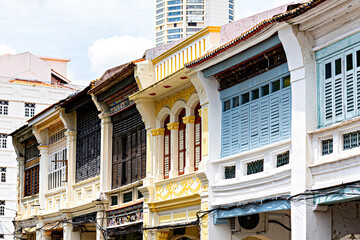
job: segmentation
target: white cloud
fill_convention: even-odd
[[[148,38],[142,36],[138,37],[128,36],[114,36],[109,38],[103,39],[99,39],[92,44],[88,49],[88,55],[91,65],[92,70],[98,74],[101,74],[110,68],[142,57],[145,51],[150,48],[155,44]]]
[[[6,54],[10,53],[8,54],[16,54],[16,51],[9,46],[8,45],[0,44],[0,55]]]

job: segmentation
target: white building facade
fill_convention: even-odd
[[[198,71],[203,87],[207,93],[209,105],[209,161],[208,168],[210,213],[209,236],[213,239],[355,239],[359,237],[359,183],[359,114],[358,110],[360,53],[359,22],[356,12],[360,9],[359,3],[354,1],[314,1],[301,5],[290,6],[287,12],[268,19],[229,42],[185,65]]]
[[[155,15],[155,41],[157,46],[160,45],[191,36],[195,33],[207,26],[220,26],[233,21],[234,19],[234,0],[156,0]]]
[[[71,86],[66,78],[66,66],[70,59],[63,59],[46,57],[39,57],[27,52],[14,55],[4,55],[0,56],[0,239],[13,239],[14,227],[12,222],[17,211],[17,166],[16,155],[12,144],[12,140],[9,134],[24,124],[26,119],[29,119],[46,108],[53,103],[75,91],[75,87]]]

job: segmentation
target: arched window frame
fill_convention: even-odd
[[[202,159],[202,134],[202,123],[200,114],[199,110],[201,109],[200,103],[199,103],[195,106],[194,111],[195,120],[194,125],[194,170],[197,171],[199,167],[199,165]]]

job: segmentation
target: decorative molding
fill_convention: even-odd
[[[158,114],[161,109],[165,106],[172,108],[175,103],[180,99],[184,99],[187,102],[191,96],[192,94],[196,92],[196,90],[194,86],[191,86],[181,91],[175,93],[157,102],[155,107],[156,111],[156,115]]]
[[[201,185],[199,178],[195,177],[197,178],[189,178],[176,182],[171,182],[167,184],[158,186],[156,186],[156,201],[167,200],[191,195],[199,192]]]
[[[152,136],[155,136],[164,135],[165,129],[163,128],[156,128],[158,129],[153,129],[151,130]]]
[[[195,116],[186,116],[181,119],[183,119],[183,123],[185,124],[194,123],[195,121]]]
[[[179,122],[172,122],[167,124],[167,129],[170,130],[178,130],[179,126]]]
[[[202,117],[202,109],[199,109],[198,112],[199,112],[199,116]]]

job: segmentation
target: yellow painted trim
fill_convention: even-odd
[[[184,124],[194,123],[195,121],[195,116],[186,116],[182,118]]]
[[[199,205],[200,207],[201,202],[200,195],[198,194],[194,194],[194,195],[182,197],[174,199],[173,199],[157,202],[148,203],[149,208],[151,212],[157,212],[168,211],[170,210],[183,208],[193,206]]]
[[[172,55],[182,49],[199,39],[204,36],[210,33],[220,33],[221,29],[221,27],[215,26],[210,26],[205,28],[191,36],[187,38],[183,41],[173,47],[159,56],[152,60],[152,63],[155,65],[161,61]]]
[[[167,215],[165,216],[159,216],[159,221],[160,223],[164,223],[171,222],[171,215]]]
[[[170,130],[178,130],[179,126],[179,122],[171,122],[167,124],[167,129]]]
[[[164,135],[164,133],[165,129],[163,128],[156,128],[158,129],[153,129],[151,130],[152,136],[155,136]]]
[[[207,156],[208,154],[208,135],[209,137],[208,128],[208,108],[203,108],[201,112],[202,124],[202,135],[203,137],[202,142],[203,140],[202,146],[202,150],[203,156]]]
[[[196,219],[197,218],[196,213],[199,211],[192,211],[190,212],[189,213],[189,219]]]
[[[187,216],[186,217],[186,212],[182,213],[173,214],[173,221],[179,221],[186,220]]]

